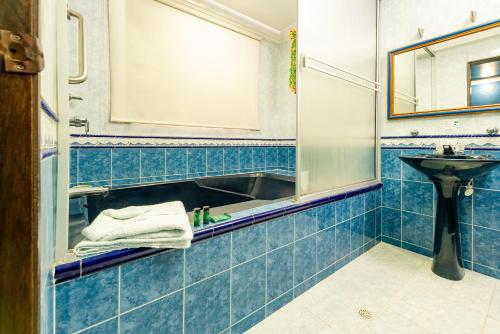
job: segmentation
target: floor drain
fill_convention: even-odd
[[[372,317],[373,317],[371,312],[365,309],[359,309],[358,311],[358,315],[362,318],[366,320],[372,319]]]

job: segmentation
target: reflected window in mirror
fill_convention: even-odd
[[[468,63],[469,71],[469,78],[468,82],[469,86],[469,106],[475,106],[500,104],[500,56],[497,57],[470,62]]]

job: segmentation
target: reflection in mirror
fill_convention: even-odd
[[[485,26],[450,35],[427,42],[390,52],[390,107],[389,118],[424,116],[456,113],[486,111],[499,111],[500,104],[500,23],[496,22]]]

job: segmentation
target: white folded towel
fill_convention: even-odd
[[[190,246],[193,235],[189,220],[182,203],[177,201],[160,204],[140,207],[134,206],[117,210],[111,209],[102,211],[91,224],[81,232],[85,238],[75,246],[74,251],[76,255],[83,256],[117,249],[146,247],[157,248],[186,248]]]

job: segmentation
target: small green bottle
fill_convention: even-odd
[[[193,223],[195,227],[199,227],[200,226],[201,218],[201,212],[200,208],[194,208],[194,219]]]
[[[204,225],[208,225],[210,222],[210,210],[209,206],[203,206],[203,223]]]

